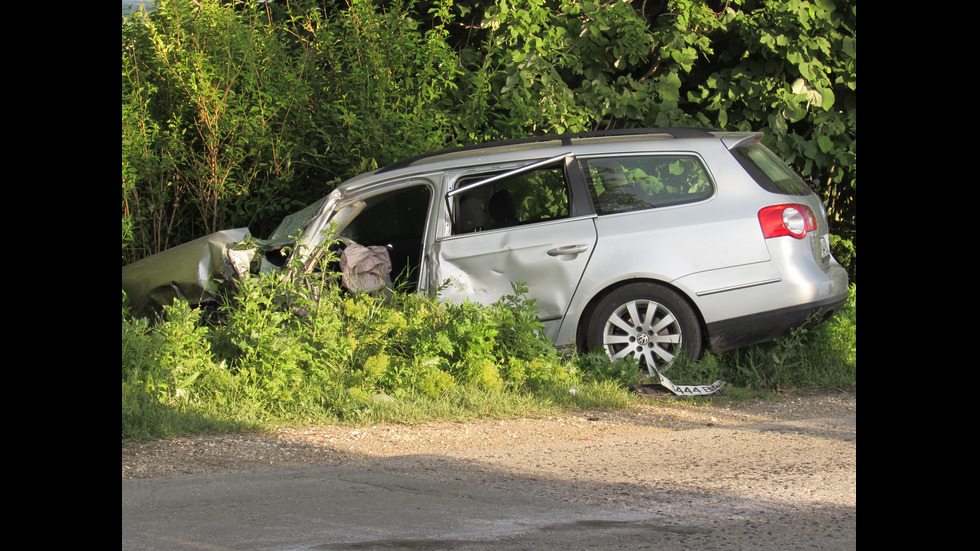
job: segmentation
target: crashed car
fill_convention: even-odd
[[[777,338],[792,328],[824,321],[842,306],[848,294],[848,275],[831,254],[826,211],[807,183],[761,143],[761,133],[675,128],[565,134],[484,144],[420,155],[348,180],[319,201],[286,219],[268,240],[253,240],[245,228],[221,232],[123,267],[123,287],[137,309],[181,297],[194,303],[214,299],[213,281],[244,276],[249,270],[312,269],[313,260],[302,255],[317,248],[333,229],[345,243],[363,247],[374,260],[371,269],[358,271],[357,261],[346,267],[356,278],[370,271],[377,281],[356,290],[370,290],[393,280],[445,300],[491,303],[512,292],[514,282],[524,282],[537,305],[546,333],[557,346],[604,351],[612,358],[632,356],[650,376],[682,353],[695,360],[705,350],[718,352]],[[273,253],[289,246],[295,263]],[[296,229],[303,229],[301,243],[289,242]]]

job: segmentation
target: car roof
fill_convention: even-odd
[[[545,147],[570,147],[580,142],[599,143],[617,141],[616,138],[630,137],[638,140],[649,139],[654,137],[679,139],[692,138],[714,138],[712,129],[682,127],[684,128],[653,128],[625,129],[549,135],[483,143],[441,150],[410,157],[391,164],[376,171],[377,174],[389,172],[427,162],[434,162],[468,153],[485,154],[522,151]]]
[[[444,170],[476,164],[499,163],[557,156],[566,153],[581,152],[571,148],[605,149],[614,144],[626,150],[634,150],[640,146],[649,146],[652,141],[699,140],[722,140],[728,148],[745,139],[758,139],[760,132],[732,132],[706,128],[682,127],[667,128],[638,128],[549,135],[482,143],[430,152],[403,159],[374,171],[362,174],[344,182],[339,188],[350,191],[375,184],[390,177],[432,170]]]

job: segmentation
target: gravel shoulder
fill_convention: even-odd
[[[670,398],[656,398],[635,408],[619,411],[580,411],[559,416],[498,420],[476,420],[463,423],[437,422],[414,426],[400,425],[382,425],[358,427],[322,426],[299,429],[281,429],[269,434],[206,435],[127,445],[122,446],[122,479],[146,478],[325,462],[344,462],[367,458],[433,455],[471,456],[492,455],[506,449],[520,451],[500,456],[524,464],[539,465],[547,462],[547,457],[535,456],[552,453],[555,443],[618,442],[714,427],[747,431],[738,444],[742,452],[754,446],[766,447],[766,435],[807,431],[810,420],[821,420],[812,430],[834,432],[833,437],[824,439],[830,446],[846,442],[851,456],[855,453],[856,393],[807,393],[784,396],[774,400],[695,402]],[[731,451],[719,448],[717,458],[705,457],[702,449],[697,459],[707,464],[723,462]],[[835,419],[847,429],[837,435]]]

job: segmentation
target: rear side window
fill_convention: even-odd
[[[643,155],[581,159],[596,212],[602,215],[675,205],[700,201],[711,197],[714,192],[713,184],[699,158],[691,155]]]
[[[537,169],[518,173],[475,187],[456,196],[456,216],[454,233],[459,234],[548,221],[568,217],[570,212],[568,188],[562,164],[554,164]],[[461,179],[456,188],[461,188],[489,178],[491,173]]]
[[[757,142],[752,144],[738,147],[732,150],[732,154],[745,169],[762,188],[769,192],[793,195],[806,195],[810,193],[810,189],[801,177],[773,152],[761,144]]]

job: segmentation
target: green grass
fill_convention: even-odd
[[[633,363],[613,362],[602,356],[563,357],[542,334],[534,302],[526,298],[523,286],[515,286],[514,293],[491,306],[442,304],[410,293],[398,293],[388,300],[342,293],[328,277],[319,283],[319,293],[307,293],[309,284],[262,277],[244,281],[235,298],[220,313],[217,323],[203,323],[200,312],[179,301],[154,325],[122,315],[122,428],[124,442],[190,434],[271,430],[276,425],[418,423],[432,421],[545,416],[571,410],[630,408],[645,401],[630,389],[641,380]],[[727,398],[752,397],[787,389],[853,387],[856,379],[856,304],[854,288],[846,311],[816,328],[798,331],[780,341],[716,356],[707,355],[699,363],[677,362],[667,374],[677,384],[703,384],[725,379]]]
[[[844,309],[831,319],[814,328],[794,330],[790,335],[773,342],[737,350],[723,355],[718,360],[722,366],[721,375],[734,385],[773,391],[804,388],[823,388],[828,389],[849,388],[856,385],[856,286],[852,285],[847,303]]]

